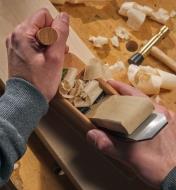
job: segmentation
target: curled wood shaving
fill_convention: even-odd
[[[136,3],[135,3],[133,7],[134,8],[142,12],[148,16],[151,16],[154,11],[151,7],[145,5],[143,6]]]
[[[146,17],[146,14],[141,11],[134,8],[132,8],[127,11],[128,22],[127,20],[127,25],[133,29],[134,31],[138,31],[141,27],[145,21]]]
[[[117,36],[118,37],[123,40],[129,40],[130,38],[128,31],[123,27],[117,27],[115,30],[115,32]]]
[[[161,88],[165,89],[170,90],[176,89],[176,75],[174,74],[169,73],[158,69],[156,70],[158,71],[160,76],[162,80]]]
[[[69,68],[66,75],[63,80],[62,82],[63,86],[64,89],[68,91],[69,91],[73,88],[76,77],[78,73],[78,70],[75,68]]]
[[[120,46],[119,40],[117,36],[113,36],[110,40],[111,40],[112,45],[117,48]]]
[[[77,76],[78,72],[79,71],[75,68],[69,68],[66,74],[59,87],[59,92],[64,98],[71,99],[74,97],[71,93],[70,95],[70,92],[74,86],[75,84],[75,80]]]
[[[161,83],[162,81],[160,77],[158,72],[156,70],[149,67],[139,67],[134,65],[130,65],[128,69],[128,78],[132,85],[139,89],[143,92],[148,95],[158,94],[160,91]]]
[[[170,16],[168,11],[162,8],[161,8],[157,11],[152,13],[151,15],[151,19],[156,21],[162,24],[164,24],[169,20]]]
[[[100,87],[99,84],[100,83],[96,80],[88,80],[88,82],[80,79],[76,79],[77,75],[78,72],[76,68],[68,68],[68,71],[61,83],[59,88],[59,92],[62,96],[63,97],[67,99],[76,107],[87,107],[91,106],[103,91]]]
[[[119,14],[123,16],[127,16],[127,11],[132,8],[133,8],[136,3],[134,2],[126,2],[122,4],[119,10]]]
[[[108,38],[101,36],[96,36],[98,37],[92,36],[89,38],[90,43],[91,42],[92,42],[94,47],[101,48],[105,45],[108,44],[108,40],[109,42]]]
[[[124,62],[120,61],[118,61],[112,65],[109,66],[109,68],[113,74],[120,72],[123,70],[127,70],[126,69]]]
[[[141,27],[145,20],[146,16],[147,16],[153,20],[158,22],[162,24],[165,24],[169,19],[170,18],[175,16],[176,14],[175,10],[170,13],[166,10],[162,8],[161,8],[156,11],[154,11],[151,7],[144,5],[144,6],[139,4],[135,2],[124,2],[121,6],[119,12],[120,15],[128,17],[128,22],[127,22],[130,27],[134,30],[139,30],[140,26]]]
[[[96,79],[101,78],[105,80],[112,79],[112,75],[107,65],[104,64],[100,59],[94,58],[93,59],[92,58],[87,66],[86,66],[83,79],[86,80],[92,80]]]
[[[150,95],[159,94],[161,88],[164,89],[171,90],[176,89],[176,75],[163,71],[162,70],[153,68],[149,66],[140,66],[130,65],[128,69],[128,78],[132,85],[144,92],[145,94]]]
[[[103,91],[100,87],[99,84],[99,82],[95,80],[91,80],[93,81],[89,81],[86,85],[82,92],[81,92],[80,96],[76,97],[73,102],[74,102],[75,107],[88,107],[92,105],[100,95]]]

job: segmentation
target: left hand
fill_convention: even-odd
[[[68,50],[66,43],[68,37],[69,31],[69,16],[65,13],[60,13],[54,20],[47,9],[40,9],[33,15],[22,23],[18,25],[13,33],[9,35],[6,41],[7,51],[8,55],[9,77],[19,77],[24,79],[28,81],[34,85],[44,96],[48,102],[53,98],[57,91],[61,78],[64,60],[64,55]],[[58,34],[58,38],[56,42],[52,45],[44,49],[36,40],[36,35],[39,29],[44,27],[51,27],[55,29]]]
[[[156,136],[153,139],[139,142],[124,142],[117,139],[114,139],[106,134],[106,133],[100,130],[92,130],[88,132],[87,136],[88,140],[92,143],[100,150],[107,155],[134,169],[139,177],[152,186],[159,187],[164,179],[167,175],[171,169],[173,169],[176,165],[176,115],[160,105],[154,104],[156,111],[160,112],[165,114],[168,120],[168,125]],[[139,96],[143,96],[147,97],[146,95],[134,88],[125,84],[119,82],[111,81],[110,84],[122,95]]]

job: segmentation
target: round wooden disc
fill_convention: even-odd
[[[56,30],[52,29],[54,28],[48,27],[44,27],[46,28],[43,28],[38,31],[36,36],[38,41],[43,45],[47,45],[45,46],[51,45],[56,42],[57,38],[58,38],[58,34],[57,34]]]

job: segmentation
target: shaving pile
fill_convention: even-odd
[[[95,59],[91,59],[89,65],[86,66],[83,77],[82,79],[77,79],[78,71],[76,68],[68,68],[67,72],[64,77],[59,88],[59,92],[62,96],[63,97],[70,101],[74,106],[79,108],[82,107],[89,107],[94,104],[94,103],[99,96],[100,96],[103,91],[100,87],[99,83],[96,79],[100,78],[106,80],[112,79],[113,73],[118,72],[126,68],[123,62],[118,62],[112,66],[107,64],[101,63],[103,62],[98,59],[94,58]]]
[[[147,17],[159,23],[164,24],[171,18],[175,16],[176,16],[176,12],[174,10],[170,13],[166,10],[162,8],[161,8],[156,11],[151,8],[152,7],[147,6],[143,6],[135,2],[126,2],[122,4],[119,11],[119,14],[123,16],[128,17],[128,21],[127,22],[128,26],[132,28],[133,30],[138,31],[145,21]]]
[[[161,89],[171,90],[176,89],[176,75],[166,72],[156,68],[153,68],[149,66],[142,66],[130,65],[128,69],[128,78],[131,84],[135,87],[144,92],[145,94],[150,95],[159,94]]]
[[[95,37],[97,36],[91,36],[89,37],[89,41],[92,42],[93,46],[97,48],[103,48],[104,45],[108,45],[109,44],[109,40],[110,40],[111,43],[113,47],[118,48],[120,47],[120,40],[123,41],[128,41],[130,38],[129,32],[123,27],[120,26],[115,29],[115,35],[113,36],[109,39],[107,38],[108,37],[99,36]]]
[[[95,80],[86,81],[79,79],[76,78],[78,73],[78,70],[75,68],[68,68],[68,70],[64,78],[61,83],[60,88],[59,86],[59,91],[62,96],[67,99],[76,107],[87,107],[91,106],[103,91],[100,87],[99,84],[99,82]]]

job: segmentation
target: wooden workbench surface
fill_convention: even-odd
[[[92,46],[88,41],[89,35],[101,35],[111,37],[116,26],[119,25],[126,26],[125,21],[117,13],[117,5],[113,2],[109,2],[102,6],[93,6],[90,4],[89,6],[79,5],[71,5],[67,4],[62,6],[56,6],[57,9],[68,12],[71,17],[71,24],[74,29],[79,35],[80,37],[92,51],[95,55],[108,62],[113,64],[117,59],[122,60],[126,62],[127,58],[131,55],[125,48],[123,44],[121,46],[121,51],[114,48],[110,46],[102,50],[98,50],[92,47]],[[19,162],[20,167],[13,173],[12,179],[18,188],[18,189],[31,190],[49,190],[47,189],[56,190],[74,190],[74,188],[67,178],[62,176],[60,177],[55,174],[53,170],[55,163],[50,155],[35,137],[31,137],[27,151],[24,157]],[[140,44],[142,40],[148,39],[159,29],[160,25],[156,23],[148,20],[142,28],[140,33],[132,33],[135,40]],[[155,7],[163,7],[169,10],[176,8],[175,0],[168,0],[167,2],[164,0],[141,0],[140,2],[151,5]],[[161,96],[164,105],[173,110],[176,111],[176,97],[175,95],[176,91],[171,92],[162,92]],[[172,40],[168,38],[164,41],[168,43],[162,43],[161,46],[171,57],[176,57],[175,44]],[[149,57],[145,60],[145,64],[156,66],[162,69],[169,70],[161,64]],[[143,184],[134,189],[144,189]],[[145,187],[146,190],[151,188]]]
[[[86,6],[82,4],[78,5],[74,5],[66,4],[62,6],[56,6],[58,10],[64,11],[69,13],[71,17],[71,24],[72,28],[76,31],[79,36],[92,51],[95,55],[102,59],[110,64],[114,63],[118,60],[123,60],[126,64],[128,59],[133,53],[128,52],[125,46],[125,43],[121,43],[120,49],[115,48],[110,45],[102,49],[94,48],[88,40],[90,35],[96,36],[101,35],[107,37],[112,37],[117,26],[121,26],[125,27],[129,30],[132,35],[132,39],[139,43],[139,47],[145,40],[149,40],[161,27],[161,25],[155,22],[148,19],[142,27],[139,32],[134,32],[126,25],[126,20],[117,14],[118,8],[123,1],[124,0],[115,0],[113,1],[108,1],[102,5],[94,6],[93,3],[90,3]],[[170,11],[172,10],[176,10],[175,0],[167,0],[169,1],[161,0],[139,0],[135,2],[147,5],[157,9],[160,7],[164,8]],[[167,91],[161,92],[160,96],[162,100],[162,104],[176,112],[176,90],[171,92]],[[175,41],[169,36],[158,46],[162,48],[162,50],[172,57],[176,59],[176,40]],[[171,72],[168,68],[149,56],[145,60],[143,64],[146,65],[150,65]],[[176,33],[174,32],[176,29],[176,17],[169,23],[170,28],[172,29],[172,33],[175,38],[176,39]],[[122,81],[127,81],[123,79]]]

